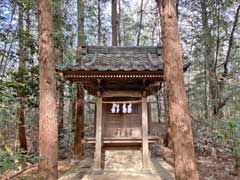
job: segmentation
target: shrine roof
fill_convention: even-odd
[[[107,47],[89,46],[85,46],[80,51],[82,56],[80,64],[71,65],[67,65],[63,67],[56,68],[60,71],[163,71],[163,64],[161,55],[162,49],[161,47]]]

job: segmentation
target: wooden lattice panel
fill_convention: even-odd
[[[130,113],[122,113],[122,105],[120,105],[120,112],[118,113],[112,113],[111,108],[112,108],[112,104],[104,104],[103,107],[103,119],[104,127],[103,133],[104,137],[141,137],[141,104],[132,104],[132,112]]]

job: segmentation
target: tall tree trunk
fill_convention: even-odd
[[[158,122],[160,125],[161,121],[161,104],[160,93],[159,91],[156,95],[156,100],[157,110],[158,114],[157,112],[158,118]]]
[[[205,76],[208,75],[209,87],[208,85],[209,89],[212,111],[212,115],[216,116],[218,113],[219,91],[219,85],[216,76],[215,60],[214,55],[214,39],[211,34],[211,30],[208,23],[209,17],[208,19],[206,0],[201,0],[201,6],[202,20],[202,24],[204,35],[203,42],[204,40],[204,56],[206,69],[206,73]],[[206,110],[205,114],[207,112]],[[204,115],[207,116],[207,114]]]
[[[224,75],[227,75],[229,73],[229,69],[228,66],[230,62],[230,57],[233,44],[234,40],[234,35],[237,25],[239,17],[240,9],[240,5],[239,5],[236,11],[235,17],[234,20],[233,25],[230,36],[229,40],[227,53],[226,58],[224,64]]]
[[[118,34],[118,45],[121,46],[121,10],[122,12],[121,7],[121,0],[118,0],[118,24],[117,22],[118,28],[118,32],[117,30]]]
[[[153,27],[152,26],[151,37],[151,45],[154,46],[155,44],[155,31],[157,26],[156,19],[158,18],[155,18],[154,21],[155,21]]]
[[[82,141],[84,137],[84,89],[83,84],[77,84],[77,91],[76,108],[75,106],[76,114],[75,113],[76,120],[76,124],[74,140],[74,153],[76,157],[82,158],[84,155],[84,148],[82,142]]]
[[[101,21],[101,0],[98,0],[98,44],[100,47],[101,43],[101,26],[102,22]]]
[[[143,12],[143,0],[141,0],[140,11],[140,16],[139,27],[137,39],[137,46],[139,46],[140,42],[141,34],[142,26]]]
[[[20,83],[24,83],[24,75],[26,70],[25,51],[25,39],[24,35],[23,18],[23,2],[24,1],[20,0],[18,2],[19,12],[18,10],[19,15],[18,22],[18,31],[19,49],[19,77],[20,75],[19,81]],[[24,99],[24,95],[23,91],[20,90],[18,93],[19,98],[18,117],[18,122],[19,138],[20,148],[25,151],[27,151],[27,143],[25,127],[25,112]]]
[[[173,142],[173,146],[175,163],[175,174],[176,180],[198,180],[199,178],[196,163],[194,149],[192,132],[188,109],[186,93],[184,84],[182,55],[181,53],[180,42],[179,38],[177,17],[176,10],[176,0],[156,0],[159,8],[161,24],[163,43],[163,58],[165,66],[164,67],[164,76],[166,84],[167,91],[169,116],[171,131],[171,137]]]
[[[177,20],[179,16],[179,0],[176,0],[176,8]]]
[[[166,89],[166,84],[164,84],[163,89],[163,95],[164,111],[165,111],[164,118],[166,125],[166,131],[164,135],[163,142],[164,146],[169,147],[171,140],[171,133],[170,124],[169,117],[168,104]]]
[[[56,59],[56,63],[60,64],[60,66],[63,62],[64,50],[64,42],[65,44],[64,38],[64,34],[62,28],[62,22],[63,18],[61,4],[62,1],[60,0],[56,0],[54,1],[53,17],[53,21],[54,37],[55,55]],[[58,132],[60,133],[64,126],[64,82],[61,80],[60,80],[56,83],[60,83],[58,85]]]
[[[38,0],[37,3],[39,22],[39,61],[40,67],[39,78],[40,82],[39,87],[40,96],[39,115],[39,155],[44,158],[39,163],[40,178],[43,179],[56,180],[58,176],[57,166],[58,158],[58,125],[56,103],[56,90],[55,67],[55,57],[53,37],[53,24],[51,10],[51,2],[48,0]]]
[[[84,0],[77,0],[77,15],[78,31],[78,39],[77,43],[78,41],[77,54],[77,63],[81,63],[81,57],[82,59],[81,54],[82,46],[86,44],[84,44],[85,42],[84,25]]]
[[[72,127],[72,133],[74,133],[76,128],[76,109],[75,111],[76,103],[75,87],[74,84],[71,84],[71,90],[70,90],[72,94],[71,95],[71,101],[70,99],[71,104],[70,104],[72,111],[71,109],[72,113],[71,111]]]
[[[84,94],[84,88],[83,84],[77,84],[77,96],[75,108],[76,112],[75,114],[76,120],[76,124],[74,140],[74,153],[76,157],[82,158],[84,155],[84,148],[82,142],[82,140],[84,136]],[[78,0],[78,41],[77,60],[80,65],[81,63],[81,49],[85,42],[84,29],[84,1],[82,0]]]
[[[61,131],[64,127],[64,83],[61,79],[60,81],[59,88],[58,104],[58,124],[59,122],[58,127],[58,132],[62,132]],[[63,63],[63,54],[62,51],[60,56],[62,56],[58,59],[59,63]]]
[[[157,112],[158,118],[158,122],[160,125],[161,121],[161,110],[162,112],[161,108],[162,110],[161,106],[161,102],[160,95],[161,97],[161,92],[160,92],[162,88],[162,82],[160,85],[160,89],[156,95],[156,100],[157,110],[158,114]]]
[[[127,36],[126,38],[127,34],[126,30],[127,32],[126,27],[124,20],[122,23],[123,37],[123,46],[126,46],[127,44]]]
[[[207,60],[205,55],[204,60],[204,108],[205,110],[204,114],[205,120],[208,120],[208,80],[207,73],[208,75],[207,71],[208,73],[207,68]]]
[[[112,0],[112,46],[117,46],[117,0]]]

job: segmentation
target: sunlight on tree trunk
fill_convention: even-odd
[[[163,43],[163,58],[165,66],[164,67],[164,76],[166,83],[168,102],[168,107],[170,121],[171,133],[171,137],[173,142],[173,146],[175,163],[175,172],[176,180],[198,180],[199,177],[196,165],[192,133],[188,109],[187,100],[184,83],[183,70],[182,68],[183,66],[178,30],[178,26],[176,10],[176,0],[156,0],[159,9],[160,15]]]
[[[39,53],[40,75],[40,82],[39,86],[40,90],[39,120],[39,155],[44,159],[39,162],[39,166],[40,178],[52,180],[56,180],[58,176],[57,168],[58,154],[58,125],[56,103],[56,91],[55,68],[55,58],[53,38],[53,26],[51,10],[51,2],[48,0],[38,0],[37,6],[38,10],[39,24]]]

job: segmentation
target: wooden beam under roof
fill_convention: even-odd
[[[149,53],[152,54],[156,54],[161,55],[162,49],[161,47],[152,46],[140,47],[110,47],[92,46],[87,46],[86,49],[88,54],[96,54],[94,53],[103,54],[145,54]]]
[[[104,97],[141,97],[142,95],[141,91],[104,91],[102,95]]]

